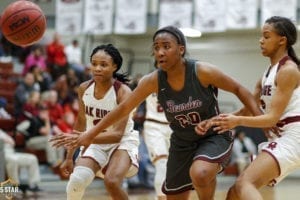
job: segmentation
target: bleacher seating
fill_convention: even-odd
[[[19,77],[21,77],[20,73],[15,73],[14,70],[13,63],[9,62],[0,62],[0,97],[4,97],[7,101],[6,110],[12,116],[14,116],[14,97],[15,91],[18,85]],[[10,135],[15,139],[16,147],[18,151],[21,151],[34,154],[37,156],[40,163],[45,163],[47,162],[45,150],[35,150],[25,146],[25,136],[17,131],[16,130],[17,121],[13,118],[14,119],[0,119],[0,128],[7,132]]]

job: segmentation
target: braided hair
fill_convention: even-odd
[[[296,43],[297,39],[297,30],[293,22],[289,19],[285,17],[277,16],[273,16],[269,18],[264,22],[273,25],[274,28],[277,34],[281,36],[285,36],[287,39],[287,44],[288,54],[299,67],[300,61],[296,55],[296,54],[292,46]]]
[[[123,61],[123,59],[118,49],[111,44],[102,44],[104,45],[100,45],[94,48],[90,56],[90,61],[92,61],[92,56],[98,52],[100,50],[105,52],[109,55],[110,55],[113,61],[113,63],[117,65],[117,69],[113,72],[113,78],[115,78],[119,81],[128,84],[130,80],[128,78],[128,74],[126,73],[117,73],[117,71],[121,68]]]

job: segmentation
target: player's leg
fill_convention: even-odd
[[[157,196],[158,200],[165,200],[166,198],[165,194],[163,193],[161,188],[162,188],[163,183],[165,179],[166,174],[166,170],[167,156],[162,156],[158,158],[154,161],[155,171],[156,169],[154,180],[154,186]]]
[[[192,165],[190,169],[190,176],[192,180],[193,184],[194,187],[197,193],[199,199],[204,200],[211,200],[215,197],[214,196],[216,185],[216,176],[220,169],[220,167],[218,163],[212,163],[201,160],[195,160]]]
[[[172,195],[168,194],[169,195],[166,195],[167,200],[188,200],[190,195],[190,191],[186,191],[184,192]]]
[[[122,150],[118,149],[113,154],[110,159],[108,168],[107,169],[104,178],[104,183],[106,188],[112,199],[116,199],[120,200],[124,199],[128,199],[128,197],[127,193],[123,190],[122,185],[123,180],[127,173],[131,165],[131,161],[129,156],[126,150]]]
[[[256,200],[263,199],[258,189],[265,185],[268,185],[270,181],[272,181],[275,177],[279,176],[280,170],[276,160],[268,153],[262,151],[256,158],[248,167],[237,179],[234,185],[230,189],[226,198],[231,200],[234,199]]]
[[[70,200],[81,200],[84,194],[85,190],[90,184],[93,180],[95,176],[96,172],[100,170],[100,166],[93,159],[84,157],[85,158],[79,157],[75,167],[71,175],[67,185],[67,199]]]
[[[170,144],[169,140],[170,140],[171,131],[168,125],[158,123],[149,121],[144,122],[144,137],[146,145],[148,150],[149,156],[155,168],[154,185],[155,191],[157,195],[157,199],[160,200],[164,200],[166,199],[166,195],[162,192],[162,186],[166,176],[166,168],[168,156],[169,152],[168,151]]]
[[[216,179],[217,174],[221,171],[222,167],[226,166],[228,163],[233,143],[233,140],[230,132],[222,134],[215,135],[201,139],[198,144],[196,152],[194,154],[193,163],[191,164],[189,174],[191,178],[194,187],[197,193],[199,199],[204,200],[212,200],[214,197],[216,185],[217,180]]]

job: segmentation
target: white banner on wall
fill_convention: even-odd
[[[263,25],[266,19],[272,16],[276,16],[274,15],[286,17],[294,21],[296,21],[297,17],[297,0],[276,0],[276,4],[274,1],[275,0],[261,0],[261,25]]]
[[[256,28],[257,26],[257,21],[258,15],[257,17],[258,9],[258,1],[256,0],[227,0],[227,10],[226,14],[227,28],[234,29],[243,29]]]
[[[226,9],[227,1],[225,0],[195,0],[195,18],[194,27],[198,29],[203,32],[218,32],[225,31],[226,29]]]
[[[147,20],[147,0],[117,0],[116,3],[116,12],[115,23],[114,32],[118,34],[139,34],[144,33],[146,32]]]
[[[190,28],[192,25],[192,1],[190,0],[162,0],[160,1],[159,16],[159,28],[166,26],[171,25],[178,27]]]
[[[96,34],[108,34],[112,33],[113,12],[113,2],[115,1],[109,0],[85,0],[84,13],[85,13],[84,18],[84,24],[83,28],[85,33]]]
[[[68,35],[73,35],[80,34],[82,29],[82,10],[83,0],[56,0],[56,14],[55,29],[59,34]]]

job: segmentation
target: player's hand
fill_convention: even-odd
[[[81,155],[83,155],[86,150],[92,142],[93,141],[93,137],[90,137],[90,135],[86,133],[82,134],[80,134],[77,138],[71,141],[70,142],[66,147],[69,148],[75,149],[82,146],[84,147],[81,149]]]
[[[282,129],[276,126],[269,128],[265,128],[263,129],[264,133],[267,138],[272,139],[276,136],[277,137],[281,137],[280,133],[283,131]]]
[[[60,164],[60,169],[66,177],[70,175],[73,171],[74,166],[73,161],[72,159],[66,159],[66,161],[65,159],[61,165]]]
[[[204,120],[197,124],[197,126],[195,128],[196,133],[200,135],[204,135],[211,127],[215,126],[214,124],[218,118],[220,116],[215,116],[209,119],[205,120]]]
[[[62,146],[66,147],[70,145],[73,141],[76,141],[79,136],[80,132],[76,131],[72,131],[74,132],[71,134],[58,134],[54,136],[53,136],[49,139],[49,142],[53,143],[52,144],[52,146],[57,148]]]
[[[230,114],[221,114],[217,117],[213,118],[213,120],[212,125],[216,127],[213,128],[213,130],[219,132],[217,133],[222,133],[232,129],[236,127],[238,124],[238,116],[237,116]]]
[[[209,128],[211,128],[212,125],[211,120],[204,120],[202,121],[195,126],[195,132],[199,135],[205,135],[205,134]]]

